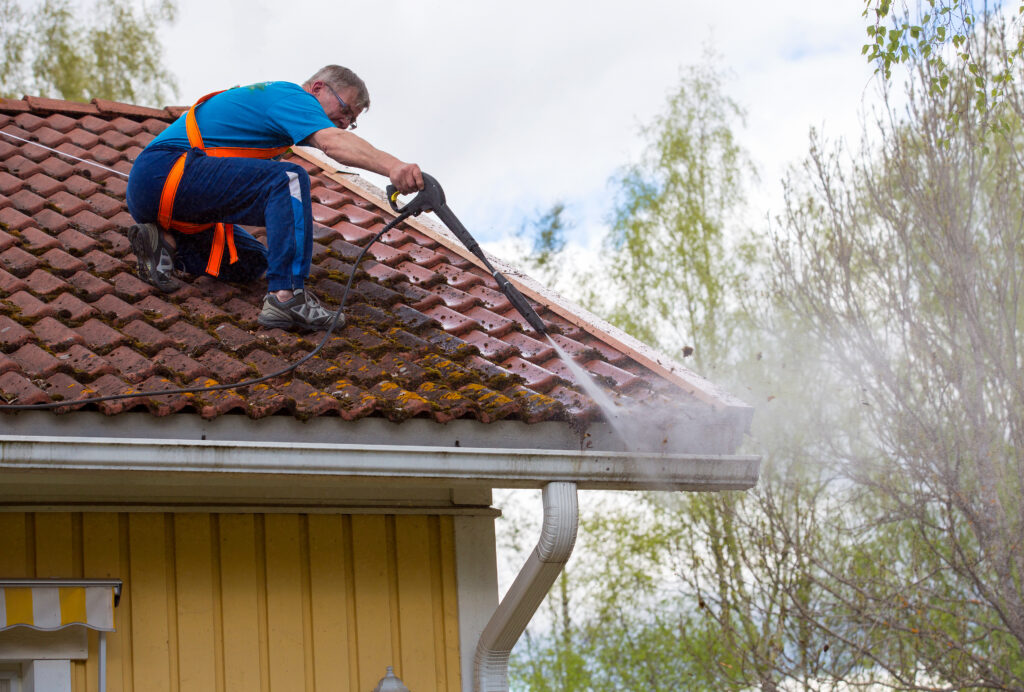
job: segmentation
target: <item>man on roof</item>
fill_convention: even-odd
[[[249,282],[267,274],[268,291],[257,321],[263,326],[302,330],[325,329],[334,317],[303,285],[310,273],[312,250],[312,220],[309,176],[301,166],[273,159],[295,144],[312,145],[339,162],[387,176],[396,188],[405,195],[423,188],[420,167],[383,152],[351,132],[370,102],[365,83],[349,69],[332,64],[318,71],[302,86],[288,82],[268,82],[230,89],[203,98],[153,140],[136,159],[128,181],[127,205],[137,224],[127,231],[141,278],[167,293],[179,287],[171,272],[176,268],[192,275],[206,274],[226,281]],[[267,227],[265,246],[235,223]]]

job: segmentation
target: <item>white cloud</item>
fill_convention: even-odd
[[[368,81],[374,106],[361,120],[359,133],[379,147],[418,163],[441,180],[453,209],[480,239],[494,241],[515,232],[523,218],[561,198],[577,211],[580,230],[599,236],[602,218],[611,205],[606,192],[609,175],[641,152],[639,126],[660,111],[682,68],[699,62],[709,42],[736,75],[727,88],[749,111],[749,128],[740,136],[761,168],[765,189],[755,194],[754,204],[761,207],[778,198],[774,185],[785,164],[805,153],[808,126],[823,126],[834,134],[855,133],[857,109],[872,70],[859,53],[865,32],[859,1],[783,0],[779,2],[671,3],[656,0],[493,3],[461,0],[331,3],[315,0],[270,3],[265,0],[180,0],[179,22],[166,36],[168,65],[178,75],[184,103],[221,87],[270,79],[302,81],[323,64],[334,62],[350,66]]]

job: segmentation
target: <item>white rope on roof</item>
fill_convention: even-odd
[[[37,142],[22,138],[2,130],[0,130],[0,134],[5,135],[13,139],[36,146],[65,157],[114,173],[128,179],[129,175],[98,163],[69,154],[50,147]]]

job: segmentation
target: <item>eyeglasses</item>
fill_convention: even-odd
[[[330,85],[324,82],[324,86],[334,95],[341,107],[342,114],[349,122],[348,127],[343,129],[353,130],[357,128],[356,121],[357,116],[351,108],[337,93]]]

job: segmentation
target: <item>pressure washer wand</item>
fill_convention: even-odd
[[[520,291],[503,275],[493,267],[474,238],[446,204],[444,193],[436,179],[423,172],[424,188],[411,201],[402,207],[397,206],[396,201],[399,194],[392,184],[387,186],[386,191],[389,203],[393,210],[398,213],[408,213],[414,216],[424,211],[433,211],[438,217],[469,251],[479,258],[490,272],[501,290],[513,306],[540,335],[547,335],[547,330],[543,322]]]

